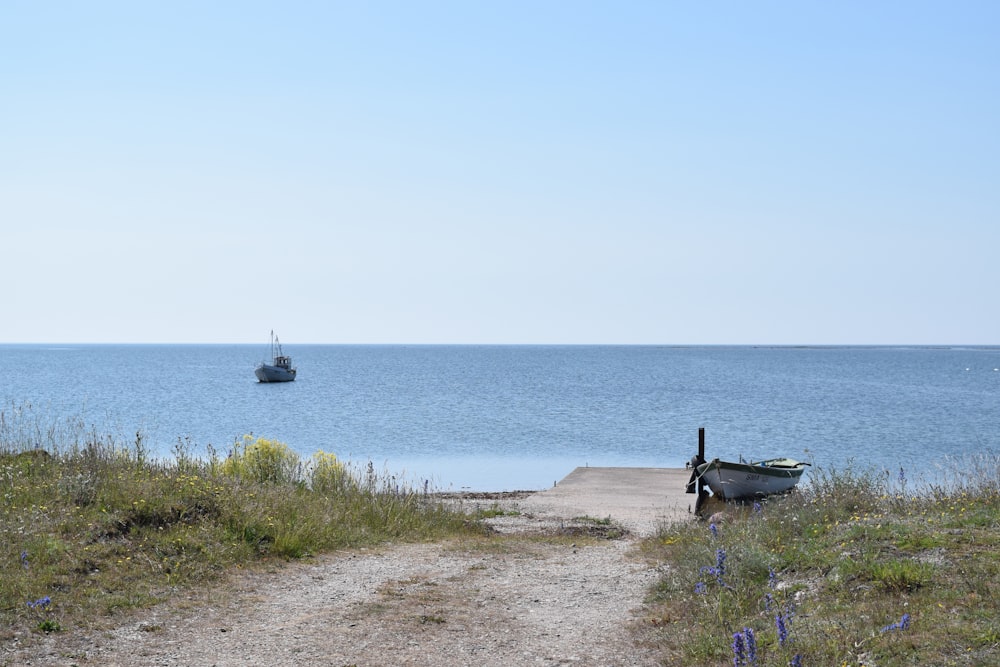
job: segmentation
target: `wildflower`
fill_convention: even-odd
[[[775,589],[777,585],[777,576],[775,571],[773,568],[769,568],[768,583],[769,588]]]
[[[22,550],[20,554],[20,560],[21,564],[24,569],[29,569],[28,554],[26,550]]]
[[[754,514],[755,513],[761,513],[763,509],[762,503],[758,502],[754,502],[753,507]]]
[[[726,551],[722,548],[718,548],[716,551],[716,568],[720,577],[725,574],[725,566],[724,564],[727,556]]]
[[[790,667],[802,667],[802,659],[801,654],[796,654],[792,659],[790,663]]]
[[[774,604],[775,602],[773,597],[770,593],[766,593],[764,598],[765,604],[765,611],[769,612]]]
[[[788,640],[788,631],[786,623],[787,619],[787,616],[781,614],[775,615],[775,620],[779,643],[779,645],[784,646]]]
[[[704,582],[697,582],[695,586],[694,590],[696,594],[704,594],[707,592],[707,588]]]
[[[734,667],[739,667],[746,664],[746,660],[745,639],[743,633],[738,632],[733,634],[732,651],[733,649],[734,658],[733,663]]]
[[[757,650],[755,636],[752,628],[745,627],[743,633],[746,646],[748,664],[752,665],[756,664],[757,656]]]
[[[910,626],[911,617],[908,613],[904,613],[899,622],[891,624],[882,628],[880,632],[884,633],[886,632],[898,630],[907,630]]]
[[[45,609],[51,604],[51,600],[49,596],[46,596],[33,602],[27,602],[27,606],[31,608],[38,608]]]
[[[751,628],[745,627],[742,632],[734,633],[732,647],[734,658],[733,663],[734,667],[739,667],[742,665],[755,665],[757,658],[757,651],[755,636]]]
[[[901,466],[900,468],[898,478],[900,484],[905,484],[906,482],[906,478],[904,470]]]
[[[715,576],[719,584],[724,585],[722,578],[725,573],[725,567],[726,553],[723,548],[716,549],[716,566],[705,566],[701,568],[701,572],[706,572]]]

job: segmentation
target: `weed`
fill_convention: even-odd
[[[419,622],[422,624],[427,624],[431,623],[436,624],[443,624],[446,622],[444,617],[440,615],[421,615],[419,618]]]
[[[175,449],[176,461],[158,461],[149,456],[141,433],[128,443],[87,430],[75,421],[47,427],[30,417],[30,409],[0,412],[0,566],[0,625],[7,628],[32,627],[48,632],[84,626],[101,626],[108,616],[157,604],[182,590],[219,584],[227,568],[297,558],[345,547],[376,544],[392,540],[420,540],[485,532],[468,517],[401,485],[393,476],[376,473],[372,465],[361,475],[341,464],[333,454],[320,452],[304,463],[285,444],[250,435],[235,443],[229,456],[221,460],[211,451],[206,460],[192,456],[189,442],[179,441]]]
[[[510,516],[520,516],[520,512],[516,510],[511,510],[505,509],[496,504],[488,508],[477,509],[475,512],[475,517],[482,519],[494,518]]]
[[[978,487],[966,476],[956,475],[956,484],[923,485],[906,471],[819,471],[800,492],[759,502],[754,508],[730,507],[733,519],[721,527],[697,523],[672,525],[642,545],[648,556],[670,565],[653,592],[650,614],[667,662],[692,665],[786,665],[823,664],[838,665],[971,664],[997,650],[999,633],[995,620],[1000,614],[1000,535],[1000,495],[996,491],[1000,457],[977,459]]]
[[[298,455],[291,451],[285,443],[245,434],[242,441],[236,443],[226,460],[222,463],[221,470],[223,474],[236,478],[247,479],[254,482],[279,484],[295,481],[300,462]]]

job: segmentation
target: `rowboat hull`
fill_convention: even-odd
[[[797,484],[808,464],[788,459],[775,459],[753,463],[735,463],[716,459],[697,466],[696,470],[700,480],[710,488],[713,494],[725,500],[754,498],[787,492]]]

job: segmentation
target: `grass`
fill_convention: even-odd
[[[972,665],[996,664],[1000,645],[1000,458],[986,455],[957,463],[934,483],[910,484],[901,470],[897,475],[872,470],[812,471],[809,484],[796,493],[754,504],[726,507],[724,521],[674,525],[643,544],[647,557],[669,565],[652,595],[650,623],[666,664],[731,665]]]
[[[127,444],[74,427],[36,428],[17,423],[21,415],[0,409],[0,629],[0,640],[21,632],[54,632],[104,625],[123,612],[155,605],[180,591],[215,586],[230,569],[304,557],[335,549],[403,540],[416,541],[482,533],[480,526],[421,492],[399,487],[394,477],[369,469],[358,472],[348,470],[330,454],[320,453],[305,462],[281,443],[261,438],[245,437],[223,458],[212,453],[202,460],[192,456],[186,444],[180,441],[170,462],[148,457],[141,435]]]
[[[606,519],[581,516],[556,536],[489,536],[479,521],[422,493],[399,487],[394,477],[374,470],[350,471],[325,452],[303,461],[279,442],[247,437],[224,456],[193,457],[185,442],[178,442],[170,462],[150,458],[141,434],[128,442],[89,431],[77,422],[42,424],[13,409],[0,411],[0,641],[24,632],[50,633],[113,625],[123,613],[155,605],[180,593],[220,586],[234,567],[254,567],[347,547],[458,537],[456,548],[532,554],[532,541],[614,539],[622,530]],[[951,465],[935,483],[910,484],[905,475],[869,470],[814,470],[800,492],[754,504],[726,507],[726,521],[676,524],[641,544],[647,557],[668,567],[651,594],[647,629],[661,648],[663,664],[706,665],[995,665],[1000,639],[1000,458],[985,455]],[[417,619],[424,624],[441,624],[446,616],[434,605]],[[481,519],[503,515],[498,506],[482,510]],[[421,589],[421,600],[433,601],[434,591]]]

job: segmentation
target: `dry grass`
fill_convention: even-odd
[[[195,459],[181,448],[172,462],[152,460],[145,452],[141,436],[127,445],[83,431],[16,427],[9,414],[0,415],[0,627],[48,632],[107,623],[119,613],[156,604],[182,591],[213,585],[230,568],[255,566],[276,559],[295,559],[348,546],[370,545],[399,540],[425,540],[483,532],[479,526],[421,492],[398,487],[394,479],[370,469],[355,475],[344,469],[328,454],[302,463],[280,443],[252,438],[224,458]],[[49,448],[35,449],[41,437]]]
[[[955,463],[932,483],[911,483],[902,471],[815,471],[810,484],[795,494],[751,505],[729,507],[725,522],[675,526],[646,543],[647,555],[671,565],[654,594],[652,623],[661,629],[659,638],[667,664],[846,665],[992,665],[1000,650],[1000,461],[994,456],[981,456]],[[756,646],[751,662],[747,628]]]

